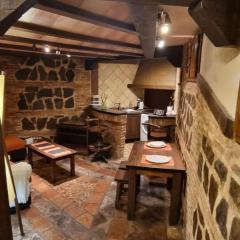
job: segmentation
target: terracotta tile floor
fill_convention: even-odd
[[[136,221],[127,221],[126,216],[126,208],[124,205],[122,210],[116,210],[114,207],[116,185],[112,179],[119,164],[120,160],[112,160],[108,165],[101,163],[89,163],[87,159],[79,157],[76,161],[76,173],[78,178],[68,181],[56,186],[54,186],[35,174],[32,175],[32,203],[30,208],[22,212],[25,236],[21,237],[19,232],[16,215],[12,215],[12,220],[14,239],[18,240],[23,239],[32,239],[36,240],[40,239],[47,240],[69,239],[88,240],[154,240],[181,240],[178,228],[171,228],[167,227],[169,200],[169,194],[166,189],[150,186],[146,178],[142,178],[141,192],[138,197],[137,216]],[[58,163],[63,167],[69,169],[69,163],[63,161]],[[132,145],[128,144],[126,147],[126,156],[128,156]]]

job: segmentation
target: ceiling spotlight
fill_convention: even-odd
[[[61,52],[59,48],[56,50],[56,54],[59,55],[61,54]]]
[[[167,34],[170,30],[171,21],[169,16],[167,12],[161,11],[158,15],[159,24],[161,33],[163,34]]]
[[[167,34],[168,33],[170,29],[169,24],[164,24],[160,26],[160,30],[162,34]]]
[[[165,41],[163,39],[159,39],[158,41],[157,39],[157,44],[158,48],[163,48],[165,45]]]
[[[69,58],[71,58],[70,52],[69,54],[68,52],[66,56]]]
[[[47,54],[48,53],[50,52],[50,48],[47,44],[44,48],[44,50]]]

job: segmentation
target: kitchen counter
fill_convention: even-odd
[[[107,108],[109,109],[102,109],[98,107],[92,107],[92,111],[93,110],[103,113],[115,115],[119,115],[134,114],[140,114],[144,111],[143,110],[125,109],[120,109],[122,110]]]
[[[127,115],[126,112],[115,110],[109,109],[105,110],[98,108],[93,108],[92,106],[91,111],[92,115],[97,118],[101,120],[101,124],[106,126],[107,128],[108,129],[101,134],[104,136],[105,141],[111,143],[112,147],[112,157],[115,158],[122,158],[124,153],[125,138],[126,132]]]
[[[176,117],[176,115],[173,116],[161,115],[149,114],[147,115],[151,118],[155,118],[168,119],[175,119]]]

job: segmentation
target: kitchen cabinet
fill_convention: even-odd
[[[131,113],[133,114],[128,114],[127,116],[126,133],[126,140],[137,139],[141,138],[140,137],[140,116],[142,116],[138,113],[139,114],[135,114]]]

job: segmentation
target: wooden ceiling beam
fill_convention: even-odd
[[[66,4],[56,0],[40,0],[39,4],[35,5],[35,8],[50,12],[59,15],[77,20],[78,20],[105,27],[120,31],[126,32],[129,33],[137,34],[134,25],[121,21],[107,17],[97,14],[91,12],[86,10],[75,7],[71,5]]]
[[[83,51],[90,51],[102,53],[106,53],[119,55],[132,56],[139,57],[144,56],[141,54],[128,52],[115,50],[109,49],[97,48],[84,46],[69,44],[55,42],[49,41],[40,40],[14,36],[9,35],[5,35],[5,36],[0,38],[0,39],[9,41],[14,42],[31,44],[46,45],[47,45],[59,48],[72,49]]]
[[[130,48],[137,49],[141,49],[141,46],[139,45],[125,42],[107,39],[90,36],[77,33],[69,32],[63,30],[51,28],[40,25],[24,22],[18,22],[12,26],[14,27],[12,28],[19,29],[32,33],[40,34],[57,37],[65,39],[87,42],[99,44],[113,45],[114,46]]]
[[[160,5],[168,5],[179,6],[183,6],[187,7],[191,5],[195,0],[103,0],[106,1],[111,1],[120,2],[124,2],[132,4],[136,4],[153,5],[157,4]]]
[[[34,52],[34,53],[42,55],[50,55],[55,56],[53,55],[60,56],[65,56],[68,54],[70,54],[72,56],[82,58],[99,58],[112,59],[116,58],[113,56],[109,56],[93,54],[88,53],[74,52],[61,51],[61,54],[51,53],[45,53],[42,48],[35,48],[26,46],[9,44],[0,43],[0,49],[5,50],[7,49],[9,51],[18,51],[16,52],[23,51]]]
[[[189,9],[189,13],[198,25],[202,30],[208,37],[216,47],[224,47],[229,46],[240,45],[240,30],[239,25],[240,19],[239,15],[240,9],[240,4],[239,0],[204,0],[200,1],[200,0],[191,5]]]
[[[140,36],[140,39],[143,51],[146,58],[153,58],[154,56],[155,49],[156,35],[156,27],[158,12],[158,5],[156,4],[147,5],[141,4],[137,4],[129,3],[131,14],[135,27],[138,32]]]
[[[0,36],[2,36],[6,33],[8,29],[20,19],[23,14],[38,2],[38,0],[21,0],[17,1],[9,0],[3,0],[3,2],[2,4],[2,0],[1,0],[0,9]],[[5,5],[5,9],[4,7]]]

